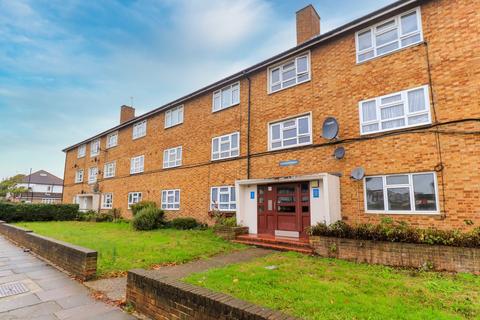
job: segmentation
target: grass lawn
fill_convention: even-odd
[[[306,319],[463,319],[480,319],[480,277],[468,274],[460,274],[454,275],[430,272],[421,272],[396,269],[380,266],[353,263],[339,260],[305,256],[292,253],[278,253],[246,263],[232,265],[189,276],[184,281],[196,285],[206,287],[214,291],[227,293],[238,298],[285,312]],[[277,266],[274,270],[265,269],[266,266]]]
[[[70,221],[68,222],[42,222],[16,223],[20,226],[30,228],[36,233],[98,251],[97,275],[101,277],[113,276],[119,273],[135,268],[148,268],[159,265],[183,263],[194,259],[206,257],[219,253],[235,250],[244,247],[223,240],[215,236],[211,230],[189,230],[161,229],[153,231],[134,231],[128,223],[110,223],[76,222]]]

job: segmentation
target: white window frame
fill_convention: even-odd
[[[240,104],[240,82],[236,82],[236,83],[231,84],[222,88],[218,90],[214,91],[212,98],[212,112],[214,113],[237,105]],[[223,106],[223,92],[230,90],[230,104]],[[234,101],[234,91],[238,91],[238,101]],[[218,99],[220,106],[216,108],[216,100]]]
[[[108,134],[106,138],[106,149],[114,147],[118,145],[118,131],[115,131],[115,132]]]
[[[313,143],[313,139],[312,137],[313,133],[312,126],[312,112],[309,113],[274,121],[267,124],[268,138],[268,150],[270,151],[275,150],[279,150],[293,148],[301,146],[309,145]],[[283,145],[283,128],[284,130],[283,123],[295,120],[295,127],[297,130],[297,134],[296,136],[297,142],[299,137],[304,137],[309,136],[309,142],[298,143],[294,145],[284,146]],[[308,122],[309,130],[308,134],[298,134],[298,127],[299,129],[298,121],[303,118],[308,118]],[[273,140],[272,135],[272,127],[280,123],[280,139]],[[282,142],[282,147],[272,147],[272,144],[276,142]]]
[[[310,51],[298,55],[268,68],[267,71],[267,92],[270,94],[284,90],[295,86],[299,84],[307,82],[311,80],[311,58]],[[282,72],[284,67],[292,62],[293,60],[295,68],[296,75],[294,79],[296,83],[288,85],[283,86],[284,79],[283,81]],[[307,71],[303,72],[298,72],[297,64],[299,59],[304,57],[308,58],[307,59]],[[279,81],[272,84],[272,74],[275,70],[279,70]],[[300,81],[299,77],[304,75],[308,75],[305,79]],[[275,90],[271,87],[280,84],[280,88]]]
[[[130,170],[130,174],[136,174],[144,172],[144,155],[140,155],[142,156],[133,157],[131,158],[130,165],[131,165]]]
[[[181,198],[180,200],[181,194],[180,189],[169,189],[165,190],[162,190],[161,195],[161,209],[164,210],[175,211],[180,210],[180,204]],[[177,192],[178,192],[178,201],[175,201],[175,197]],[[173,202],[168,201],[173,195]]]
[[[138,139],[142,137],[146,136],[147,130],[147,121],[146,119],[133,124],[132,129],[132,138],[133,140]]]
[[[175,107],[165,111],[165,128],[168,128],[176,126],[182,124],[184,119],[184,107],[185,106],[182,105]],[[178,122],[174,122],[173,116],[176,115],[176,121]]]
[[[181,166],[182,164],[183,151],[182,146],[178,146],[173,148],[165,149],[163,155],[163,168],[171,168]],[[170,161],[170,156],[172,155],[174,156],[174,160]],[[180,155],[179,159],[178,155]]]
[[[84,170],[82,169],[80,169],[76,171],[75,178],[75,183],[82,183],[84,178]]]
[[[359,102],[360,135],[364,135],[395,130],[431,124],[431,111],[429,91],[428,85],[421,86],[400,91],[371,99],[367,99]],[[409,112],[408,92],[419,90],[419,89],[423,89],[426,109],[421,111]],[[384,120],[381,119],[381,109],[399,105],[401,102],[403,106],[404,115],[397,117]],[[376,120],[364,121],[363,116],[363,104],[375,101],[376,111]],[[382,123],[401,119],[404,118],[405,126],[382,129]],[[428,121],[409,125],[408,122],[408,118],[421,115],[428,115]],[[387,98],[392,97],[397,95],[401,95],[401,100],[385,104],[382,104],[381,100]],[[364,132],[364,126],[372,125],[374,124],[378,124],[378,130]]]
[[[113,207],[113,193],[109,192],[110,193],[103,193],[102,195],[102,199],[101,208],[104,209],[112,209]]]
[[[98,167],[90,167],[88,173],[88,184],[92,184],[97,182],[98,172]],[[95,172],[94,174],[92,173]]]
[[[385,214],[400,215],[405,214],[428,215],[436,215],[440,214],[439,199],[438,185],[436,172],[432,171],[426,172],[404,173],[381,175],[365,176],[363,180],[364,196],[364,209],[366,213],[377,214]],[[435,195],[435,201],[436,209],[435,211],[421,210],[416,210],[415,206],[414,187],[413,180],[413,176],[418,175],[423,175],[426,174],[432,174],[433,176]],[[366,179],[368,178],[382,178],[383,192],[384,210],[369,210],[367,207],[367,196]],[[409,188],[410,204],[410,208],[413,210],[389,210],[388,205],[388,188]],[[387,185],[386,181],[387,177],[394,177],[397,176],[408,176],[409,182],[408,184],[393,184]]]
[[[104,179],[109,178],[115,177],[116,171],[116,161],[112,161],[112,162],[105,163],[104,167],[104,171],[103,176]]]
[[[100,139],[96,139],[92,141],[91,140],[90,147],[90,157],[94,157],[99,155],[100,153]]]
[[[370,60],[393,53],[398,51],[418,44],[424,42],[423,35],[421,12],[420,7],[418,7],[402,13],[393,17],[391,17],[359,31],[355,33],[356,53],[356,60],[357,64],[363,63]],[[401,17],[411,14],[411,13],[416,12],[418,30],[406,34],[402,34]],[[376,36],[390,31],[397,28],[398,36],[396,40],[383,44],[378,47],[376,44]],[[364,33],[370,30],[372,46],[361,51],[359,51],[359,35]],[[377,55],[377,50],[382,47],[390,45],[398,41],[398,48]],[[420,40],[406,45],[402,47],[402,40],[415,35],[420,34]],[[391,27],[377,32],[376,28],[392,20],[396,23]],[[373,50],[373,56],[360,61],[359,56],[368,52]]]
[[[215,209],[224,212],[236,212],[237,209],[236,192],[235,186],[231,185],[229,186],[217,186],[211,187],[210,198],[210,208],[211,210]],[[221,195],[228,195],[228,197],[229,201],[225,202],[221,202],[220,199],[221,199]],[[235,196],[235,200],[231,201],[232,191]],[[216,190],[216,198],[214,201],[213,196],[214,190]],[[221,208],[221,204],[229,206],[227,207],[229,208]],[[226,190],[221,191],[221,189],[228,189],[225,191]],[[233,210],[232,206],[234,206]]]
[[[41,202],[44,204],[52,204],[56,203],[56,199],[54,198],[42,198]]]
[[[219,136],[212,138],[211,153],[211,160],[214,161],[222,160],[227,159],[238,157],[240,156],[240,132],[238,131],[236,132],[230,133],[225,135]],[[230,144],[230,148],[226,151],[221,151],[222,138],[227,138],[228,137],[228,143]],[[237,146],[238,147],[234,148],[231,147],[232,143],[232,138],[235,134],[238,136]],[[218,139],[218,151],[214,153],[214,141]],[[225,152],[228,152],[230,155],[226,157],[221,157],[221,154]],[[233,152],[237,151],[237,155],[232,155],[232,151]],[[218,158],[214,158],[214,154],[218,154]],[[227,141],[222,141],[226,144]]]
[[[83,144],[79,146],[77,150],[77,158],[82,158],[86,156],[86,144]]]
[[[131,208],[132,205],[137,203],[141,201],[142,201],[142,192],[129,192],[128,195],[127,199],[128,209],[132,209]]]

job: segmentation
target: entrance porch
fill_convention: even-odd
[[[98,212],[100,207],[100,195],[98,194],[79,194],[74,197],[73,202],[77,204],[79,204],[79,211],[84,212],[88,211],[93,210]]]

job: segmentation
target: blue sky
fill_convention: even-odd
[[[118,124],[120,104],[130,104],[131,96],[138,115],[289,48],[295,45],[295,11],[310,3],[315,6],[321,17],[321,30],[324,32],[392,2],[394,0],[297,0],[274,1],[270,0],[174,0],[140,1],[120,0],[116,1],[52,0],[0,0],[0,178],[34,170],[44,169],[62,177],[64,165],[63,148]]]

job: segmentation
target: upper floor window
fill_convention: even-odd
[[[172,148],[164,150],[163,161],[163,168],[168,168],[180,166],[182,165],[182,147],[180,146],[181,147]]]
[[[88,183],[95,183],[97,180],[98,168],[96,167],[91,167],[89,170]]]
[[[171,190],[164,190],[162,191],[162,195],[161,208],[165,210],[179,210],[180,206],[180,190],[178,189],[175,189]]]
[[[272,150],[292,147],[310,144],[312,143],[311,116],[309,115],[298,117],[270,124],[269,129],[269,149]]]
[[[110,162],[105,164],[104,167],[104,178],[110,178],[115,176],[116,166],[116,162],[114,161],[115,162]]]
[[[269,68],[269,91],[270,93],[286,88],[293,86],[300,83],[305,82],[310,80],[310,64],[309,60],[310,56],[309,54],[305,54],[290,60],[278,66],[273,67]]]
[[[97,140],[92,141],[90,145],[90,155],[91,157],[99,155],[100,151],[100,139],[95,139]]]
[[[373,176],[365,177],[365,208],[367,212],[396,213],[438,213],[438,193],[435,173],[431,172],[426,173],[400,174],[395,175]]]
[[[430,107],[428,91],[428,86],[421,87],[402,91],[368,100],[361,101],[359,105],[361,134],[366,134],[392,130],[408,127],[416,126],[431,123]]]
[[[106,193],[102,194],[102,206],[101,204],[102,209],[111,209],[113,206],[113,193]]]
[[[137,203],[141,201],[142,201],[142,193],[140,192],[132,192],[128,193],[128,209],[130,209],[132,205]]]
[[[147,120],[143,120],[133,125],[132,134],[132,138],[135,139],[143,137],[146,135],[147,125]]]
[[[358,63],[383,55],[390,53],[405,47],[419,43],[423,41],[421,22],[420,7],[416,9],[381,22],[356,33],[356,41],[357,63]]]
[[[111,148],[117,146],[118,142],[118,131],[116,132],[114,132],[107,135],[106,144],[106,148]]]
[[[77,154],[77,158],[80,158],[85,157],[86,153],[86,146],[85,144],[78,146]]]
[[[237,83],[230,85],[218,90],[213,93],[213,106],[212,110],[215,112],[235,105],[240,103],[240,84],[238,81]]]
[[[222,211],[236,211],[236,201],[235,186],[222,186],[220,187],[211,187],[211,204],[210,206],[212,210],[215,209]]]
[[[212,160],[216,160],[228,158],[235,157],[239,156],[239,131],[234,133],[225,135],[218,137],[212,138]]]
[[[165,112],[165,128],[167,128],[183,123],[183,117],[184,109],[183,105],[170,109]]]
[[[75,183],[82,183],[83,181],[84,174],[84,170],[82,169],[76,171],[75,179]]]
[[[139,156],[131,158],[131,163],[130,174],[134,174],[143,172],[144,170],[144,156],[142,155],[143,156]]]

